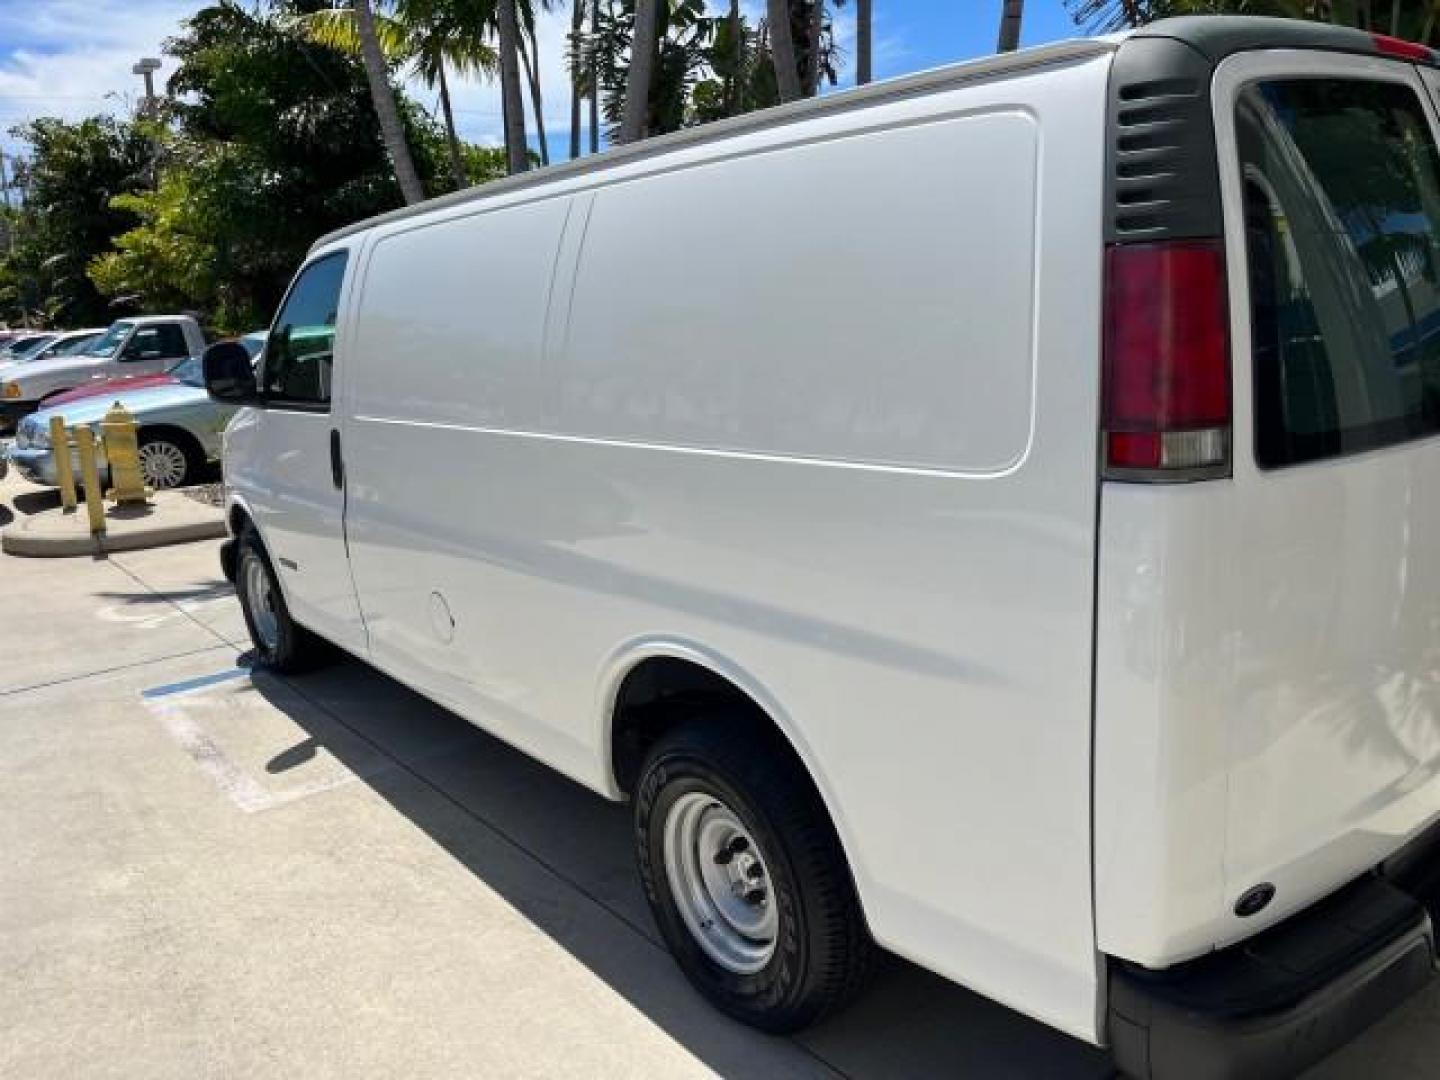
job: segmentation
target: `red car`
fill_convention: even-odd
[[[68,403],[93,397],[151,386],[170,384],[178,381],[168,370],[167,372],[96,379],[89,383],[55,395],[45,400],[46,407]]]
[[[161,385],[173,384],[179,381],[174,374],[177,368],[188,361],[181,362],[162,373],[158,373],[102,378],[45,399],[45,404],[47,408],[97,396]],[[253,361],[263,347],[266,334],[262,331],[246,335],[239,340],[251,354]]]

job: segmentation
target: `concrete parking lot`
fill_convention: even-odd
[[[793,1040],[762,1036],[718,1016],[689,989],[658,940],[633,872],[625,811],[558,777],[353,659],[297,680],[247,670],[242,618],[209,542],[87,560],[0,560],[0,1015],[0,1077],[685,1077],[1102,1077],[1111,1074],[1103,1054],[897,960],[857,1008]],[[1431,1077],[1440,1040],[1440,990],[1411,1003],[1317,1071],[1316,1076]],[[50,496],[12,479],[0,484],[0,523],[49,504]]]

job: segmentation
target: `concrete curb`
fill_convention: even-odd
[[[58,508],[40,512],[14,523],[0,533],[0,550],[14,556],[42,558],[93,556],[221,537],[226,533],[223,509],[205,505],[178,492],[160,492],[155,494],[149,509],[138,514],[112,509],[107,513],[107,533],[99,538],[90,535],[83,507],[69,514]]]

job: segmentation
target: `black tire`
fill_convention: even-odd
[[[159,490],[189,486],[197,481],[205,464],[203,453],[192,437],[187,434],[162,429],[158,430],[142,430],[137,437],[137,447],[143,457],[146,448],[158,445],[172,447],[184,463],[179,479],[173,483],[157,482],[149,476],[145,477],[146,485]]]
[[[771,1034],[794,1032],[848,1005],[866,986],[878,952],[866,929],[847,863],[820,797],[788,746],[769,732],[757,730],[748,717],[731,715],[684,723],[658,740],[643,765],[634,800],[635,839],[642,882],[660,931],[691,983],[722,1012]],[[767,870],[766,883],[779,913],[774,952],[758,971],[741,975],[717,962],[699,943],[678,908],[666,866],[665,827],[668,814],[680,799],[695,792],[712,796],[736,815],[755,842]]]
[[[317,666],[329,658],[329,651],[323,641],[294,621],[289,612],[275,572],[257,530],[247,523],[238,540],[235,584],[243,615],[253,644],[256,663],[283,674],[295,674]],[[262,633],[254,606],[257,602],[248,586],[251,565],[266,577],[275,625],[274,641],[267,641],[267,635]]]

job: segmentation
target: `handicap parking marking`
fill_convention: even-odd
[[[94,614],[98,621],[119,624],[134,628],[148,630],[156,629],[176,620],[190,620],[194,614],[202,609],[207,601],[187,599],[167,603],[162,607],[155,605],[146,610],[137,610],[133,602],[118,602],[98,608]]]
[[[367,780],[434,757],[447,756],[470,741],[466,738],[444,741],[415,756],[409,763],[400,761],[378,746],[374,747],[378,761],[371,767],[353,770],[321,745],[317,750],[324,753],[335,772],[279,791],[268,787],[229,756],[200,718],[206,714],[213,717],[227,706],[228,691],[240,690],[250,683],[251,671],[245,667],[232,667],[206,675],[156,686],[140,691],[141,700],[196,765],[240,811],[251,814],[270,810],[362,780]],[[329,721],[344,729],[344,725],[327,717]]]

